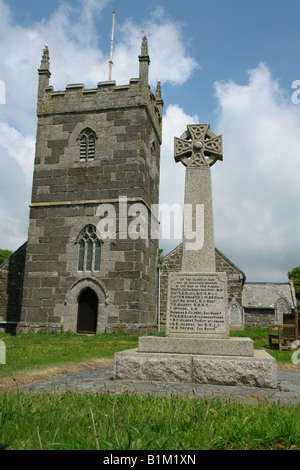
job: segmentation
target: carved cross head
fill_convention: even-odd
[[[199,124],[197,125],[187,125],[187,130],[182,134],[180,138],[175,137],[174,144],[174,157],[176,162],[181,161],[184,166],[192,167],[211,166],[218,160],[223,160],[222,147],[222,135],[216,136],[211,130],[209,124]]]

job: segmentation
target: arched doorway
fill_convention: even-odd
[[[96,333],[97,326],[98,304],[98,298],[95,292],[91,289],[87,288],[79,295],[78,300],[78,306],[77,329],[77,333],[92,334]]]

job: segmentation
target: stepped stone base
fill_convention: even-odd
[[[158,336],[144,336],[139,338],[139,343],[138,352],[145,352],[168,353],[211,355],[238,356],[254,356],[253,342],[250,338],[240,337],[242,338],[236,337],[223,339],[215,338],[201,338],[189,337],[181,338]]]
[[[253,356],[241,356],[190,354],[151,352],[141,352],[137,349],[132,349],[126,351],[115,353],[114,374],[115,379],[129,380],[134,381],[153,381],[184,382],[206,384],[233,385],[269,388],[277,388],[277,368],[275,359],[270,356],[266,351],[258,350],[254,350]]]

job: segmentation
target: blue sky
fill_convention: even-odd
[[[5,85],[5,102],[0,107],[0,247],[14,250],[26,240],[27,236],[36,125],[37,70],[45,42],[49,44],[52,77],[51,82],[55,89],[64,89],[68,83],[83,82],[87,88],[107,79],[112,15],[112,10],[116,11],[113,79],[123,85],[138,74],[138,59],[142,35],[147,33],[149,44],[151,85],[154,89],[157,79],[161,80],[164,106],[160,201],[183,204],[184,170],[173,158],[173,139],[184,132],[187,124],[209,122],[213,131],[223,135],[224,157],[212,169],[215,233],[216,246],[244,271],[248,281],[286,282],[287,271],[300,264],[300,213],[298,208],[300,196],[300,106],[292,101],[294,80],[300,80],[299,49],[300,0],[193,0],[184,2],[177,0],[113,0],[50,0],[0,0],[0,83]],[[180,240],[161,240],[165,253],[178,244]]]

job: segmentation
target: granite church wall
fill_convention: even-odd
[[[56,91],[49,84],[50,73],[49,50],[45,47],[39,74],[39,86],[37,112],[38,122],[35,160],[21,320],[19,332],[42,329],[57,331],[64,329],[76,332],[76,325],[79,295],[85,289],[93,289],[98,297],[98,309],[97,332],[119,329],[139,334],[154,332],[157,328],[157,274],[158,240],[124,237],[118,222],[125,217],[120,215],[118,204],[120,197],[125,197],[128,203],[128,224],[134,216],[134,204],[141,204],[150,220],[151,204],[158,204],[160,160],[162,102],[160,83],[154,96],[148,84],[148,68],[150,63],[146,37],[141,48],[139,78],[131,79],[128,85],[117,86],[115,82],[100,82],[94,89],[85,89],[83,84],[67,85],[64,91]],[[101,254],[100,267],[80,267],[80,234],[89,226],[96,228],[100,219],[96,210],[103,204],[108,204],[115,209],[117,227],[116,236],[109,239],[97,235],[98,251],[101,242]],[[83,142],[82,137],[86,132],[93,136],[93,146]]]
[[[252,309],[246,308],[248,309],[244,309],[244,315],[245,327],[254,328],[267,328],[270,324],[274,324],[275,322],[275,313],[274,309]]]
[[[25,243],[11,255],[9,259],[0,265],[0,331],[4,332],[15,333],[17,324],[20,320],[22,299],[23,283],[25,265],[26,247],[26,243]]]
[[[41,207],[31,208],[31,219],[24,286],[22,320],[18,330],[22,332],[44,330],[59,331],[63,328],[75,332],[76,326],[78,305],[68,301],[71,290],[81,281],[89,282],[92,289],[94,284],[103,289],[104,299],[99,304],[97,333],[119,329],[136,334],[143,334],[147,332],[155,332],[157,328],[157,240],[104,240],[101,245],[100,271],[78,271],[79,250],[78,237],[82,229],[89,224],[96,226],[100,218],[96,216],[98,204],[80,204],[71,206]]]

